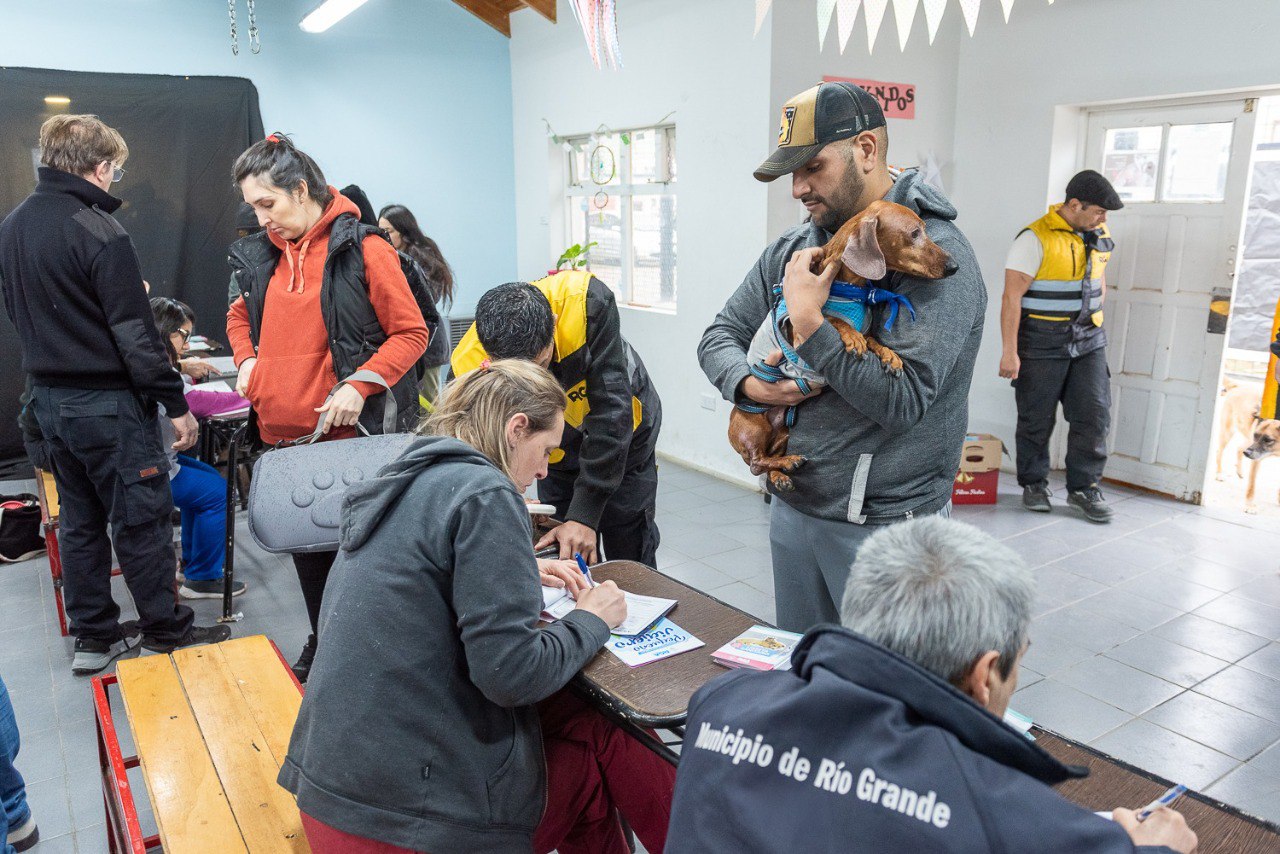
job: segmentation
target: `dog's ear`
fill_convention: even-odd
[[[859,276],[871,281],[883,279],[887,273],[886,260],[876,238],[878,218],[874,216],[868,216],[862,220],[857,229],[851,234],[841,257],[843,263]]]

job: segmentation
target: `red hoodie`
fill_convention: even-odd
[[[231,305],[227,318],[227,332],[237,366],[257,355],[246,394],[258,414],[260,434],[266,443],[294,439],[314,432],[318,417],[317,409],[337,382],[320,306],[320,295],[332,221],[341,213],[360,214],[355,204],[330,187],[333,198],[316,224],[298,240],[288,241],[268,231],[271,240],[283,253],[268,284],[257,353],[251,344],[247,310],[242,296]],[[424,353],[428,342],[428,329],[401,269],[396,252],[384,238],[370,234],[362,243],[369,297],[387,340],[360,368],[373,370],[394,386]],[[365,397],[384,390],[375,384],[352,382],[352,386]],[[354,428],[332,428],[328,438],[343,438],[354,435]]]

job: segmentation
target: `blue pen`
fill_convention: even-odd
[[[1179,797],[1187,791],[1186,785],[1175,785],[1155,800],[1139,811],[1136,816],[1137,821],[1143,821],[1147,818],[1157,809],[1161,807],[1168,807]]]
[[[575,553],[574,557],[581,571],[587,579],[589,585],[593,587],[596,586],[594,581],[591,576],[589,568],[586,562],[580,553]]]

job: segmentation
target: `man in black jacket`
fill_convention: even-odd
[[[655,567],[660,536],[655,520],[657,487],[656,444],[661,424],[661,404],[642,360],[621,334],[619,315],[612,290],[587,271],[560,271],[533,283],[513,282],[489,290],[476,305],[476,321],[455,347],[451,362],[452,377],[477,369],[486,358],[522,358],[547,367],[565,389],[568,400],[562,444],[551,456],[548,476],[538,483],[539,499],[556,507],[556,517],[565,521],[537,543],[538,549],[556,543],[564,560],[577,553],[594,563],[598,537],[609,559],[628,559]]]
[[[1131,809],[1115,808],[1111,822],[1064,799],[1049,786],[1088,772],[1061,763],[1001,720],[1017,682],[1019,662],[1027,646],[1035,586],[1032,574],[1014,552],[972,526],[933,516],[884,528],[865,540],[852,567],[842,606],[842,626],[827,625],[811,630],[794,650],[791,672],[733,672],[702,687],[691,701],[666,852],[865,851],[883,854],[926,852],[1052,851],[1061,854],[1130,854],[1136,850],[1191,852],[1198,842],[1180,814],[1162,807],[1140,822]]]
[[[175,565],[170,518],[173,507],[166,459],[157,423],[157,402],[173,421],[179,451],[194,445],[198,427],[185,402],[181,378],[171,365],[152,318],[136,254],[129,236],[111,215],[122,203],[106,191],[121,177],[128,150],[120,134],[92,115],[62,115],[47,120],[40,130],[41,167],[36,191],[0,223],[0,270],[6,310],[22,341],[22,368],[31,378],[30,408],[38,423],[42,457],[51,468],[60,496],[60,541],[66,609],[76,641],[72,671],[82,675],[99,671],[134,647],[139,632],[145,648],[166,653],[180,646],[226,639],[229,626],[194,627],[192,610],[176,603],[173,588]],[[140,619],[121,624],[110,581],[113,544]]]

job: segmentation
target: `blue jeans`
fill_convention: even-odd
[[[4,829],[5,834],[25,823],[30,818],[30,810],[27,803],[24,780],[13,764],[19,750],[20,742],[15,714],[4,682],[0,678],[0,797],[6,822]],[[0,853],[13,854],[14,850],[0,835]]]
[[[226,547],[226,482],[214,468],[193,458],[179,454],[180,472],[170,480],[174,504],[181,512],[181,534],[184,575],[190,582],[222,579]]]

